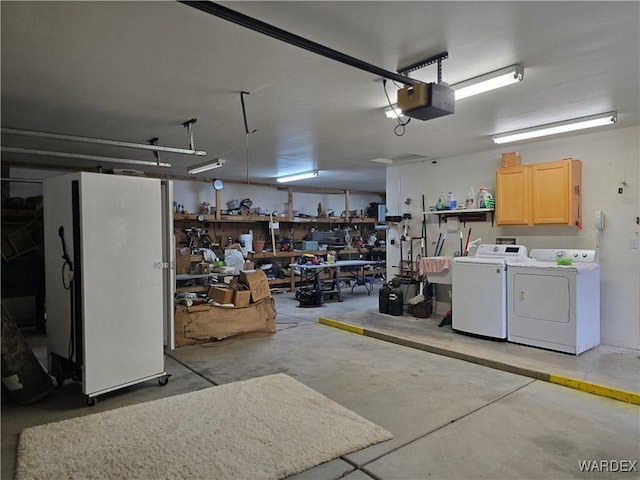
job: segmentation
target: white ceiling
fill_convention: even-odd
[[[385,190],[385,166],[368,161],[373,158],[440,160],[456,155],[493,149],[491,134],[615,110],[619,128],[640,125],[640,2],[221,2],[225,6],[390,71],[447,50],[450,57],[442,63],[442,80],[451,84],[519,62],[525,69],[524,82],[457,102],[455,114],[427,121],[411,120],[403,137],[394,135],[394,123],[382,114],[386,101],[380,77],[284,43],[176,2],[1,2],[2,126],[141,143],[158,136],[160,145],[187,148],[190,140],[182,123],[194,117],[195,148],[207,151],[207,158],[227,158],[225,166],[200,176],[273,184],[275,176],[313,169],[321,171],[318,178],[295,184],[372,191]],[[153,160],[151,152],[3,135],[2,145]],[[2,161],[95,168],[96,162],[2,153]],[[173,164],[171,169],[131,166],[127,167],[184,176],[188,166],[202,162],[202,158],[162,153],[160,158]],[[411,75],[423,81],[436,81],[436,66],[429,66]],[[245,135],[239,91],[251,92],[245,98],[250,136]],[[396,87],[388,81],[389,94],[394,102]],[[505,146],[504,151],[517,150],[516,144]]]

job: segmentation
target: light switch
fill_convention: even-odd
[[[633,238],[629,240],[629,248],[632,249],[638,249],[638,240],[637,238]]]

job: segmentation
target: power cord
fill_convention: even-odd
[[[394,129],[394,134],[397,136],[403,136],[406,131],[406,125],[412,120],[409,117],[406,122],[402,122],[401,117],[400,119],[401,114],[396,109],[391,102],[386,88],[386,84],[387,80],[383,78],[383,88],[389,107],[393,110],[396,117],[397,123],[398,123]]]
[[[72,361],[75,350],[75,345],[74,341],[75,333],[74,310],[74,293],[72,289],[73,281],[73,264],[69,256],[66,248],[66,244],[64,236],[64,226],[59,226],[58,234],[61,240],[63,253],[62,257],[64,261],[61,271],[63,288],[69,291],[70,307],[70,333],[68,349],[68,360]],[[68,277],[69,282],[67,285],[66,281]],[[65,275],[65,270],[67,270],[67,275]]]

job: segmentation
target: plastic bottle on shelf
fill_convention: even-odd
[[[477,208],[477,198],[475,190],[472,186],[467,193],[467,194],[465,206],[467,209],[472,209]]]
[[[448,208],[447,202],[447,198],[446,193],[442,192],[437,202],[436,209],[437,210],[444,210]]]
[[[480,190],[479,195],[479,208],[491,208],[493,205],[493,198],[486,187],[482,187],[478,190]]]
[[[447,208],[452,210],[457,208],[457,202],[453,193],[452,192],[448,192],[447,197]]]

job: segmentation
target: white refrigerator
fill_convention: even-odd
[[[148,178],[83,172],[46,179],[43,186],[44,204],[45,256],[48,369],[60,385],[68,378],[80,381],[89,405],[93,405],[99,395],[155,378],[163,386],[170,376],[164,371],[164,348],[173,349],[174,242],[172,216],[172,181]]]

